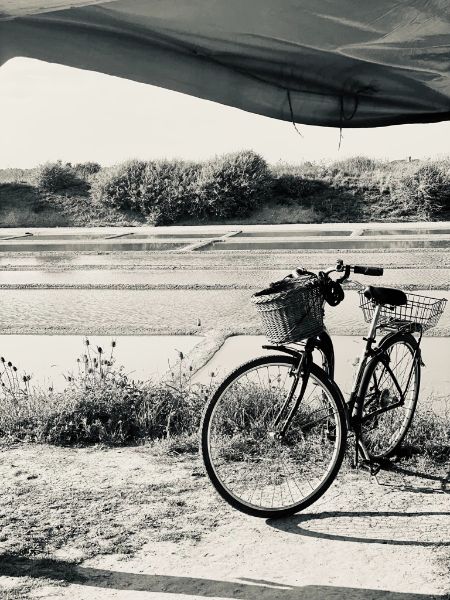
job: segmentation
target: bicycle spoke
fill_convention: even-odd
[[[374,367],[371,377],[372,383],[365,396],[362,429],[362,438],[365,445],[371,454],[375,456],[387,456],[400,442],[409,424],[415,406],[415,402],[417,385],[413,349],[401,340],[392,344],[387,353],[390,359],[389,370],[380,360]],[[404,403],[399,405],[399,401]]]
[[[302,398],[284,435],[276,434],[272,425],[281,408],[285,405],[294,381],[291,375],[292,365],[282,364],[266,365],[244,373],[224,391],[213,413],[209,436],[209,447],[216,475],[231,494],[246,505],[278,509],[297,504],[314,493],[328,475],[335,462],[341,440],[339,416],[331,398],[317,380],[311,377],[307,384]],[[296,400],[294,395],[290,404],[294,407]],[[286,410],[290,411],[292,406],[286,406]]]

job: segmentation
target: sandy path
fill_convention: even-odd
[[[450,484],[441,477],[417,473],[380,473],[378,486],[365,472],[350,472],[339,480],[322,500],[306,512],[289,519],[275,522],[254,519],[233,512],[230,519],[196,544],[186,543],[177,544],[164,542],[149,544],[131,559],[112,555],[94,559],[65,571],[63,579],[73,581],[65,587],[52,584],[34,590],[29,597],[80,600],[126,599],[241,598],[248,600],[318,600],[323,598],[361,600],[403,600],[445,598],[450,589],[449,567],[450,563]],[[4,578],[5,583],[11,582],[12,578]],[[52,579],[61,578],[56,572]]]

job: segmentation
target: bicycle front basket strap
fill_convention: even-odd
[[[276,287],[268,288],[254,294],[251,299],[260,315],[264,332],[271,343],[290,343],[318,335],[323,329],[323,296],[318,278],[311,273],[285,282],[284,284],[280,282]]]

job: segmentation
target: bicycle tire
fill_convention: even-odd
[[[290,426],[293,432],[291,441],[273,439],[269,430],[269,425],[276,411],[277,394],[272,389],[269,367],[283,367],[291,372],[298,362],[293,356],[273,355],[251,360],[234,370],[222,383],[215,392],[205,408],[201,424],[201,451],[206,472],[218,494],[235,509],[250,515],[265,518],[281,518],[301,511],[322,496],[332,483],[338,473],[345,452],[347,432],[346,408],[339,389],[317,365],[313,364],[307,386],[317,386],[325,396],[317,399],[330,407],[330,412],[325,408],[319,408],[314,412],[307,412],[307,405],[298,408]],[[326,421],[330,461],[324,474],[301,498],[295,499],[289,484],[297,453],[312,457],[308,467],[313,472],[314,462],[327,461],[326,448],[319,450],[312,442],[316,443],[321,421]],[[259,477],[265,463],[271,461],[273,456],[278,467],[272,471],[268,468],[270,483],[261,485],[261,505],[244,498],[244,491],[237,493],[236,487],[247,484],[252,477]],[[241,379],[250,378],[260,367],[267,368],[269,392],[248,387],[239,387]],[[263,501],[264,492],[269,485],[273,487],[272,506]],[[283,504],[283,486],[287,483],[292,500],[287,504]],[[224,481],[225,475],[237,480],[235,488],[231,490],[230,481]],[[300,485],[295,470],[293,480],[300,493]],[[248,416],[255,410],[254,426]],[[274,498],[281,495],[281,502],[274,506]],[[302,412],[311,420],[301,421]],[[242,411],[239,423],[236,408]],[[320,436],[325,436],[325,430],[321,429]],[[281,398],[284,389],[279,386]],[[220,436],[220,445],[214,445]],[[252,392],[257,400],[252,400]],[[306,470],[303,462],[301,468]],[[247,412],[245,416],[243,406]]]
[[[374,460],[388,458],[396,453],[406,436],[413,420],[419,394],[421,373],[420,354],[414,360],[414,355],[418,350],[418,341],[409,333],[398,332],[387,336],[380,342],[379,347],[382,351],[392,357],[395,348],[394,366],[389,363],[397,379],[400,379],[394,371],[409,355],[415,362],[407,390],[402,388],[408,384],[408,376],[412,363],[405,363],[403,375],[398,382],[403,393],[407,395],[404,406],[396,407],[377,416],[374,412],[379,409],[389,407],[389,399],[394,405],[397,400],[399,394],[390,374],[385,368],[382,358],[378,355],[371,359],[367,365],[361,380],[359,397],[358,416],[360,424],[360,437],[370,457]],[[392,434],[389,440],[389,432],[392,428]],[[403,358],[398,359],[400,353],[401,357],[403,351]],[[375,416],[370,417],[373,412]],[[377,372],[379,378],[377,382]]]

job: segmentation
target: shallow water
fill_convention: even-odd
[[[352,230],[341,230],[298,230],[268,231],[248,231],[242,232],[233,237],[233,239],[239,238],[256,237],[268,237],[272,238],[283,237],[309,237],[314,236],[318,237],[339,236],[349,236],[352,232]]]
[[[88,241],[84,242],[63,243],[55,242],[47,244],[40,244],[32,242],[10,244],[2,242],[0,246],[0,251],[5,252],[64,252],[68,251],[73,252],[90,252],[95,251],[99,252],[106,251],[162,251],[178,249],[188,244],[192,241],[188,239],[183,243],[179,242],[129,242],[125,239],[122,243],[111,241],[112,242],[105,241],[101,243]]]
[[[271,241],[254,239],[248,242],[236,240],[236,235],[228,241],[213,243],[198,249],[201,252],[207,251],[240,250],[267,250],[300,249],[320,249],[324,250],[331,249],[397,249],[420,248],[450,248],[450,239],[444,240],[438,240],[434,239],[428,240],[366,240],[362,237],[358,237],[333,241],[321,240],[309,241],[280,239]]]
[[[76,374],[78,366],[77,359],[86,352],[83,336],[45,335],[11,335],[0,337],[0,354],[17,366],[20,373],[25,372],[32,375],[32,384],[42,386],[51,386],[57,389],[63,389],[66,382],[64,376],[69,373]],[[158,378],[167,372],[170,366],[176,363],[179,351],[186,355],[203,339],[199,336],[120,336],[115,338],[117,343],[114,353],[117,366],[123,365],[130,378],[137,380],[145,380]],[[91,347],[101,346],[108,358],[110,356],[112,336],[95,336],[89,338]]]
[[[450,338],[423,338],[422,343],[423,358],[426,366],[422,369],[421,390],[419,405],[422,409],[431,408],[441,413],[450,410],[450,403],[448,399],[448,391],[450,387],[450,372],[448,368],[448,357],[450,353]],[[225,343],[208,364],[196,374],[196,380],[207,383],[214,372],[215,379],[220,380],[239,365],[253,358],[270,353],[261,346],[268,342],[264,336],[236,336],[227,339]],[[350,393],[356,367],[354,363],[359,356],[364,343],[360,337],[352,336],[332,336],[336,357],[336,381],[346,397]]]
[[[374,236],[397,235],[450,235],[450,229],[437,228],[435,229],[430,228],[426,229],[422,228],[418,228],[416,229],[367,229],[363,231],[363,236]]]
[[[190,232],[168,233],[155,233],[147,234],[130,232],[126,233],[91,233],[87,232],[79,233],[61,233],[52,234],[36,234],[19,236],[9,235],[0,238],[0,240],[16,239],[27,243],[32,242],[37,242],[42,240],[47,241],[76,240],[106,240],[104,239],[145,240],[178,239],[204,239],[222,237],[226,232],[202,233]]]

